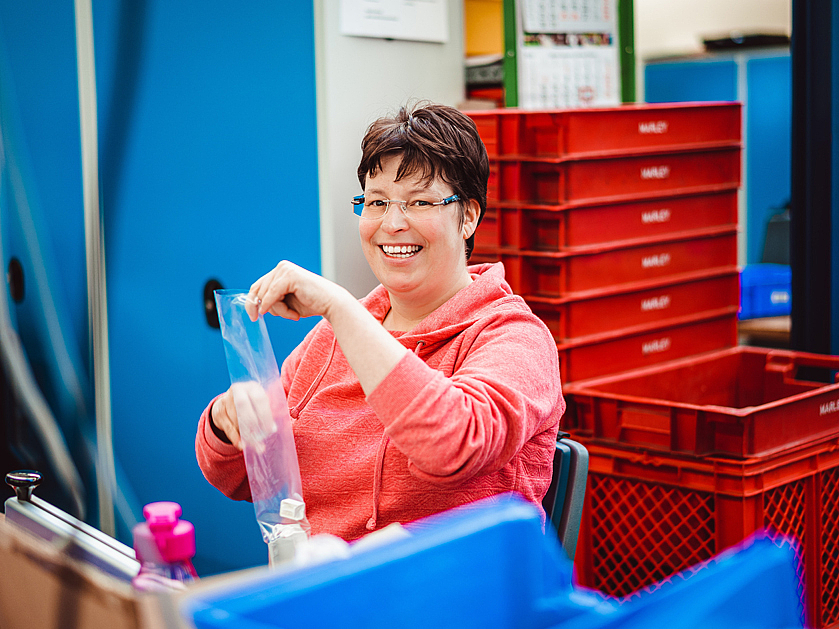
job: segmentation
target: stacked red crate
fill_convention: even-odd
[[[801,606],[808,626],[839,628],[839,357],[735,346],[739,284],[736,265],[737,190],[740,178],[740,107],[735,104],[684,104],[550,112],[499,111],[472,113],[492,158],[488,213],[477,235],[476,260],[504,260],[511,284],[547,324],[557,341],[568,408],[562,426],[590,450],[588,486],[575,562],[581,584],[621,598],[691,570],[761,528],[792,539],[798,548]]]
[[[476,235],[475,261],[504,260],[510,284],[548,324],[557,340],[564,383],[735,345],[739,286],[736,266],[737,192],[740,181],[741,111],[737,103],[633,105],[616,108],[533,112],[506,110],[471,112],[492,160],[487,213]]]

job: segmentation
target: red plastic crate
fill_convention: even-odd
[[[798,541],[800,592],[808,626],[825,627],[839,624],[839,465],[839,441],[834,437],[768,457],[754,458],[743,461],[653,453],[589,441],[574,434],[589,450],[589,477],[575,563],[579,583],[620,598],[645,590],[653,590],[682,571],[694,567],[766,526],[776,536],[791,537]]]
[[[737,344],[737,306],[668,320],[657,325],[635,327],[567,341],[558,345],[561,381],[565,383],[633,370],[667,361],[732,347]]]
[[[512,205],[528,204],[557,206],[569,203],[616,202],[669,195],[708,192],[729,189],[739,186],[741,161],[739,147],[694,152],[614,157],[599,159],[556,161],[497,161],[498,172],[497,189],[488,194],[488,202],[500,202]]]
[[[731,350],[661,365],[642,371],[576,383],[566,390],[570,406],[565,420],[580,434],[592,438],[664,451],[737,457],[765,456],[827,436],[839,435],[839,385],[832,374],[839,370],[839,357],[751,347],[736,347]],[[831,384],[808,379],[807,368],[821,369],[822,381],[831,378]]]
[[[661,151],[740,142],[741,136],[741,106],[737,103],[676,103],[670,104],[639,104],[608,108],[566,110],[524,111],[513,109],[466,112],[475,122],[490,157],[503,156],[585,156],[589,157],[622,154],[629,152]]]
[[[670,319],[732,307],[736,308],[739,303],[739,274],[737,268],[732,266],[727,269],[716,269],[678,276],[664,281],[631,284],[602,290],[583,298],[573,298],[556,299],[531,297],[526,300],[534,313],[544,321],[557,341],[561,343],[571,339],[639,326],[658,325]]]
[[[524,206],[492,208],[492,227],[484,234],[480,234],[488,217],[479,228],[477,236],[487,249],[506,248],[522,251],[562,251],[570,248],[652,237],[661,237],[680,232],[719,226],[734,227],[737,223],[737,190],[731,190],[706,194],[670,197],[628,202],[543,209]]]
[[[683,233],[663,238],[656,238],[577,249],[561,253],[514,253],[502,251],[498,257],[505,263],[508,281],[515,292],[525,297],[543,297],[560,298],[573,296],[582,297],[576,294],[630,283],[661,280],[677,275],[731,267],[737,264],[736,227],[722,227]]]
[[[491,162],[489,165],[489,173],[487,185],[487,200],[498,199],[500,194],[499,191],[499,167],[497,162]]]
[[[469,265],[475,265],[489,263],[495,263],[500,261],[500,257],[496,252],[480,251],[476,248],[472,253],[467,263]],[[507,277],[508,283],[509,281],[509,277]]]
[[[474,248],[473,250],[475,254],[493,254],[497,253],[499,237],[498,217],[499,213],[496,208],[488,207],[475,233]]]
[[[475,86],[467,86],[467,98],[471,100],[480,100],[493,101],[493,106],[500,108],[504,108],[505,97],[504,88],[500,86],[496,87],[484,86],[479,87]]]

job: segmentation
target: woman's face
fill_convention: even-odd
[[[470,282],[465,262],[465,238],[473,233],[477,225],[478,209],[477,202],[467,204],[466,218],[460,226],[461,203],[453,203],[443,206],[441,213],[434,212],[430,218],[422,220],[410,219],[395,202],[381,219],[359,219],[359,231],[364,254],[374,274],[391,295],[414,307],[431,306],[435,308],[448,299]],[[452,188],[438,177],[430,183],[424,181],[420,175],[407,176],[397,182],[395,178],[402,157],[397,155],[382,159],[382,169],[373,176],[367,176],[364,196],[368,199],[384,199],[408,201],[419,199],[438,202],[454,194]]]

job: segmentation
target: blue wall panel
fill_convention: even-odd
[[[116,59],[114,78],[98,99],[109,103],[103,119],[101,153],[113,159],[102,181],[106,217],[111,348],[111,366],[115,449],[141,503],[168,498],[182,503],[186,514],[196,525],[201,561],[212,571],[266,562],[266,549],[258,533],[251,504],[233,504],[206,483],[195,462],[194,439],[197,417],[212,397],[229,386],[220,335],[205,322],[202,297],[204,284],[213,277],[228,287],[246,287],[283,257],[319,272],[319,251],[314,74],[314,24],[312,4],[266,1],[237,4],[215,1],[170,2],[150,0],[143,7],[142,34],[132,33],[118,9],[100,14],[126,23],[113,51],[99,44],[96,58]],[[281,361],[310,327],[310,322],[299,325],[273,326],[276,357]],[[120,61],[136,77],[127,94],[119,91]],[[136,14],[138,9],[123,4],[121,10]],[[109,29],[98,20],[97,31]],[[128,50],[126,35],[136,50]]]
[[[86,291],[77,80],[76,74],[74,17],[72,4],[52,0],[38,3],[3,3],[0,7],[0,87],[4,146],[8,161],[18,169],[28,197],[28,207],[40,235],[43,256],[38,261],[53,278],[52,298],[60,310],[72,349],[86,367],[88,342],[87,338]],[[30,347],[39,349],[30,353],[38,377],[43,383],[50,378],[47,368],[41,365],[50,361],[39,348],[45,347],[43,309],[34,282],[37,272],[28,256],[17,216],[19,212],[9,189],[9,206],[4,209],[4,225],[9,241],[5,252],[8,258],[14,256],[23,263],[28,298],[15,309],[21,336]],[[45,386],[48,400],[59,407],[63,404],[51,386]],[[3,261],[4,271],[8,265],[8,259]]]
[[[234,4],[219,1],[95,0],[93,4],[99,117],[100,188],[105,218],[114,448],[127,479],[124,489],[141,503],[168,499],[180,502],[197,531],[199,572],[207,573],[265,563],[267,556],[250,504],[230,502],[206,482],[195,463],[194,439],[198,416],[210,399],[229,385],[220,333],[206,324],[203,307],[203,285],[213,277],[228,287],[245,287],[285,257],[314,271],[320,271],[313,12],[312,3],[282,3],[266,0]],[[22,156],[31,162],[30,192],[40,199],[51,255],[56,261],[58,290],[65,294],[74,343],[86,360],[88,346],[73,4],[54,2],[4,4],[0,12],[2,43],[13,71],[2,75],[4,98],[14,84],[14,102],[21,113]],[[295,322],[269,321],[276,357],[281,361],[316,321]],[[36,362],[44,346],[34,329],[27,347]],[[38,310],[28,298],[18,309],[18,321]],[[4,227],[4,239],[19,240],[18,230]]]
[[[737,67],[733,60],[703,61],[651,63],[645,66],[645,102],[652,103],[698,101],[736,101],[738,97],[737,88]]]
[[[746,167],[747,197],[749,228],[747,234],[747,262],[752,263],[761,262],[764,246],[767,224],[772,215],[781,211],[790,200],[791,178],[791,65],[789,56],[750,59],[746,63],[746,72],[748,99],[745,133],[748,145],[748,154]]]
[[[746,232],[745,262],[750,264],[761,262],[768,219],[786,204],[790,196],[791,74],[790,57],[786,52],[744,51],[735,56],[714,61],[704,60],[652,62],[645,67],[645,98],[647,102],[723,101],[744,100],[744,143],[746,150],[744,185],[746,196],[746,225],[741,226]],[[738,96],[738,85],[741,79],[746,90]]]
[[[11,315],[34,373],[67,444],[76,454],[76,468],[88,485],[87,516],[96,518],[94,478],[91,458],[86,455],[85,434],[93,429],[89,413],[90,391],[87,384],[88,346],[78,103],[76,84],[74,20],[72,4],[52,0],[36,3],[3,3],[0,7],[0,132],[2,136],[3,167],[0,176],[0,234],[3,240],[3,276],[13,257],[21,263],[25,290],[23,301],[11,307]],[[15,426],[5,417],[9,438],[2,448],[16,465],[41,468],[46,478],[38,494],[64,509],[76,511],[48,459],[34,430]]]

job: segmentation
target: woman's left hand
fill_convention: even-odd
[[[246,309],[251,319],[255,321],[259,316],[269,312],[287,319],[298,320],[302,317],[323,316],[328,319],[330,313],[340,301],[352,296],[344,288],[318,275],[304,269],[288,261],[281,261],[276,267],[258,280],[250,287]]]

